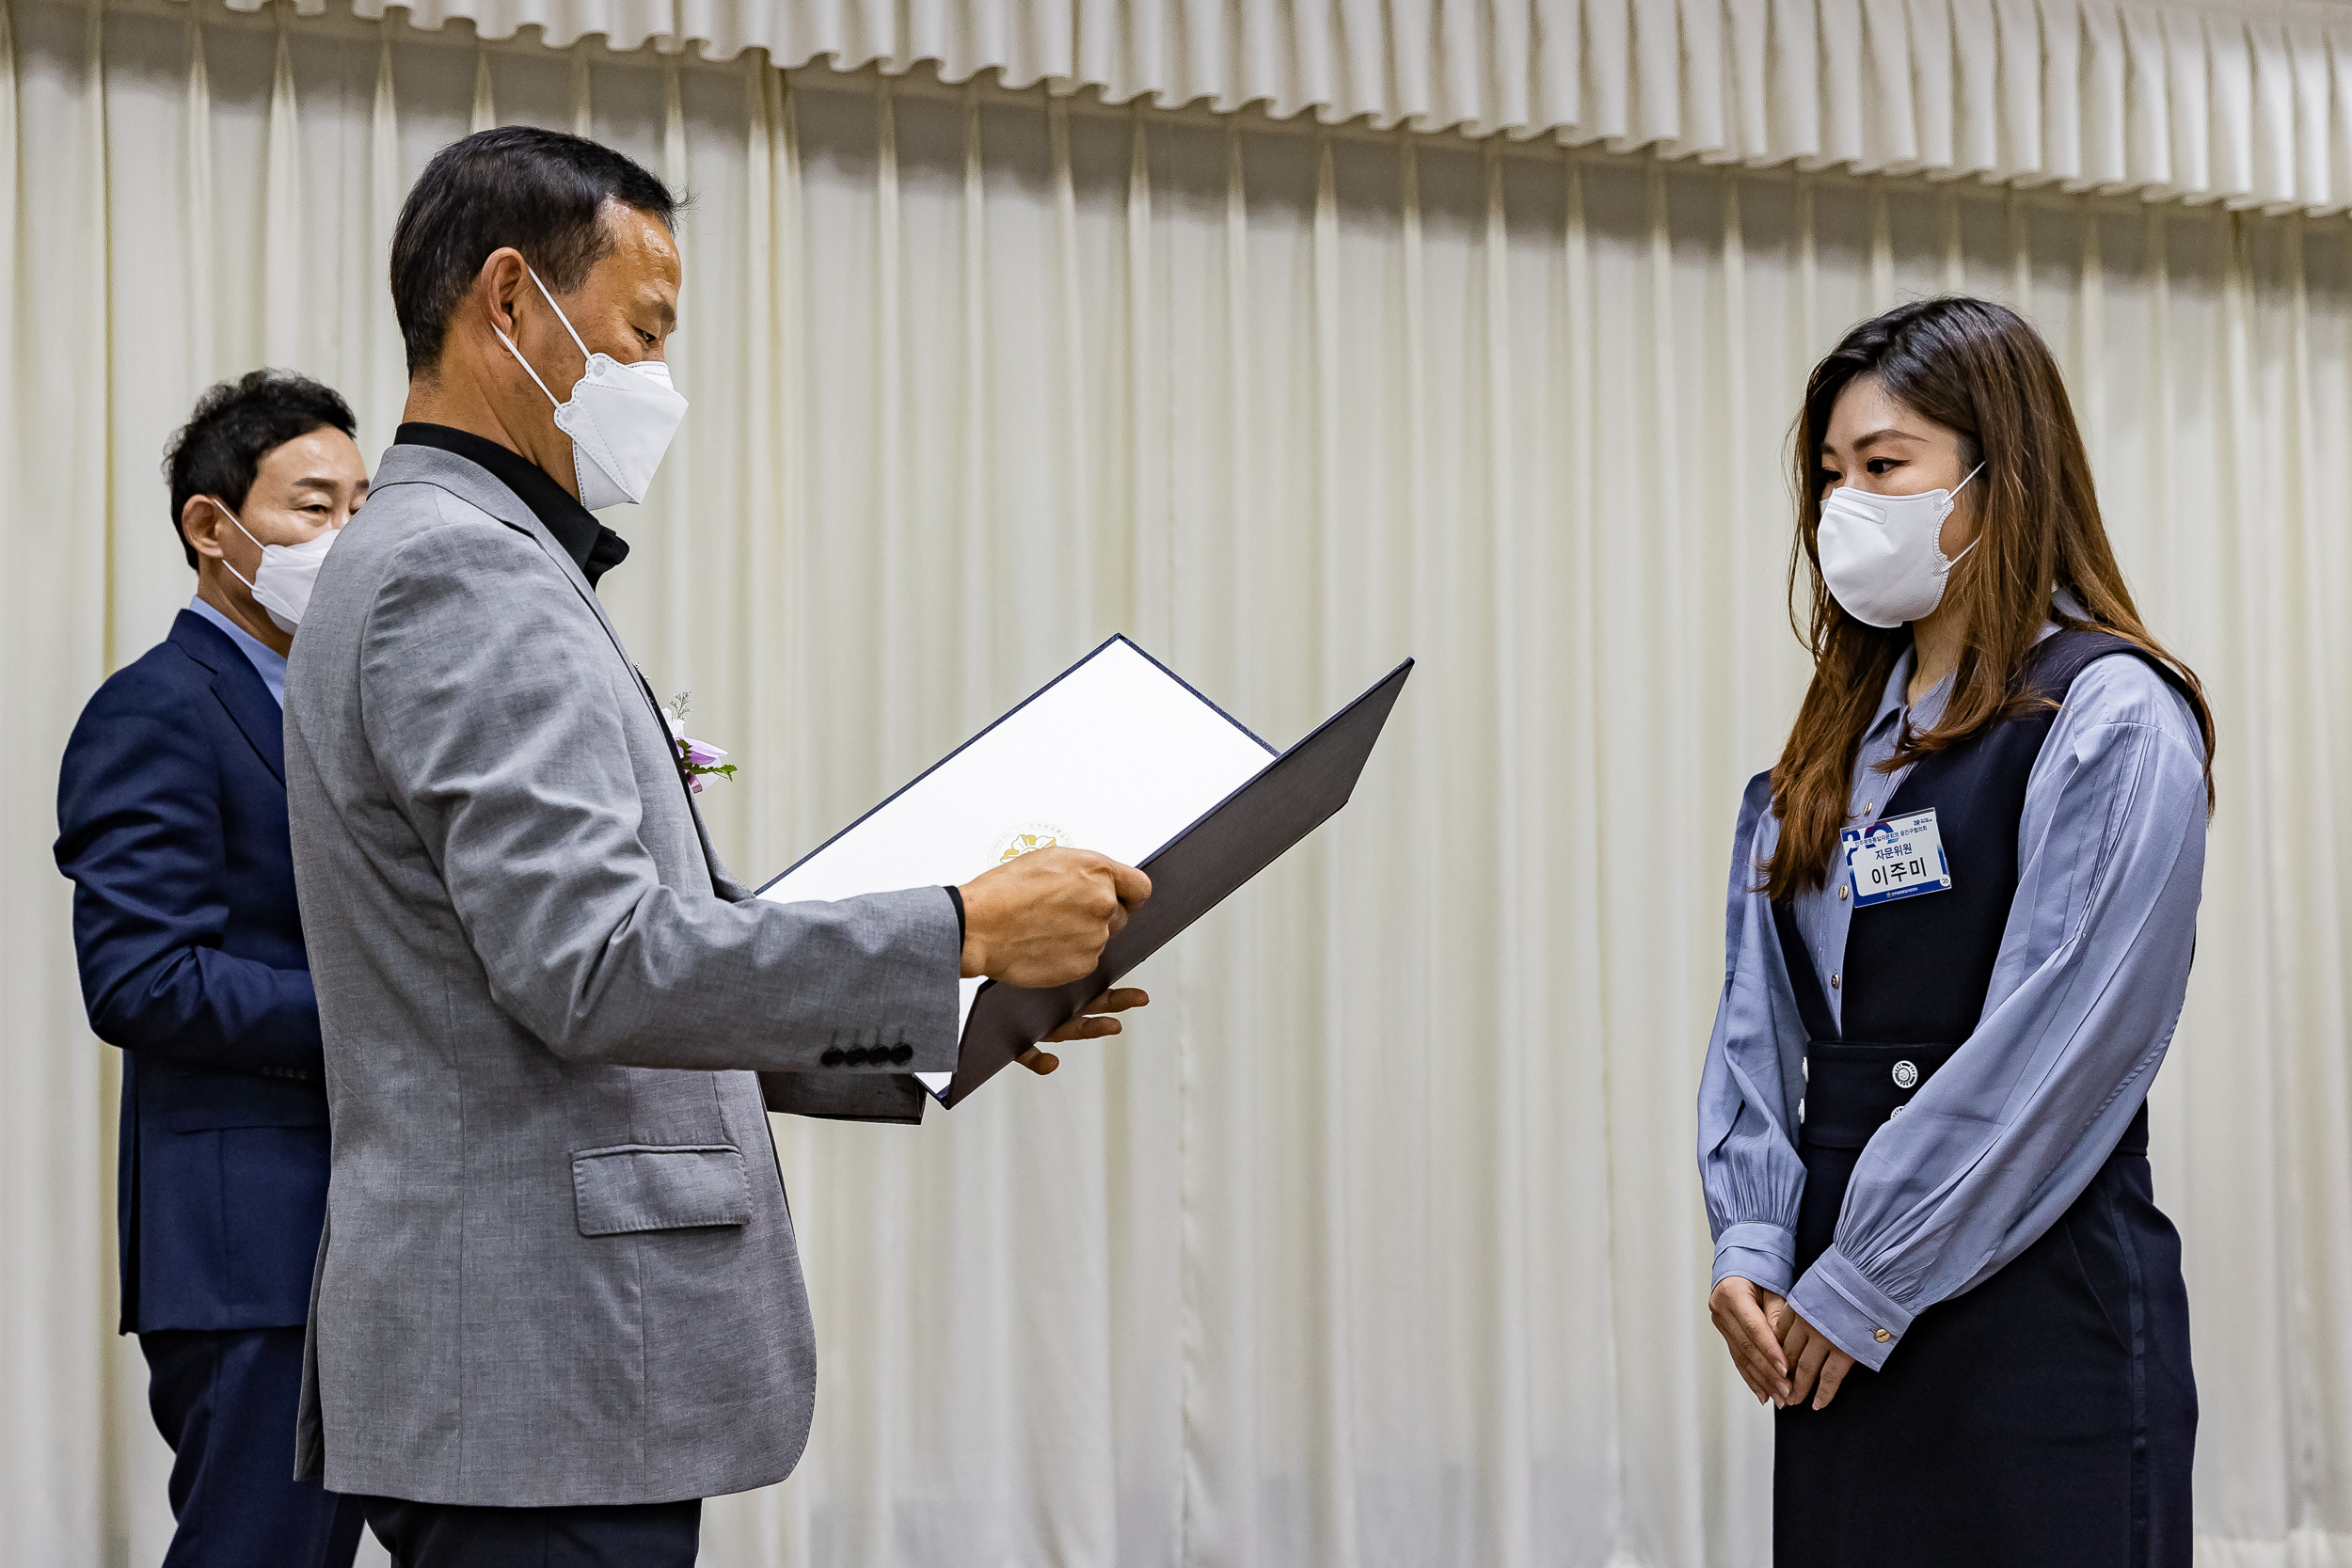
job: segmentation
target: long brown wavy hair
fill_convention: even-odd
[[[2140,621],[2104,530],[2088,459],[2058,365],[2039,334],[2015,312],[1985,299],[1945,297],[1909,304],[1856,326],[1812,372],[1793,437],[1798,522],[1788,576],[1792,616],[1800,567],[1810,576],[1810,624],[1796,628],[1815,657],[1812,681],[1772,779],[1772,804],[1783,827],[1761,886],[1773,898],[1826,884],[1846,821],[1851,776],[1862,736],[1911,634],[1908,627],[1875,628],[1851,616],[1832,596],[1820,573],[1818,532],[1826,481],[1820,459],[1832,409],[1850,383],[1871,374],[1906,408],[1960,434],[1963,472],[1983,463],[1973,487],[1979,543],[1949,577],[1947,593],[1968,629],[1950,700],[1933,729],[1904,732],[1886,771],[1963,743],[2029,704],[2020,678],[2044,621],[2110,632],[2141,647],[2181,675],[2205,744],[2208,807],[2212,801],[2213,721],[2198,677],[2156,643]],[[2053,607],[2061,588],[2087,612],[2079,621]]]

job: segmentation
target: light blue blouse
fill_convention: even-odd
[[[2190,965],[2204,853],[2206,809],[2202,744],[2188,703],[2140,658],[2119,655],[2092,661],[2076,679],[2031,769],[2019,832],[2019,882],[1981,1016],[1968,1040],[1861,1152],[1829,1251],[1793,1282],[1794,1231],[1805,1173],[1795,1146],[1806,1043],[1768,900],[1753,888],[1777,840],[1778,821],[1753,791],[1737,822],[1728,891],[1726,972],[1699,1094],[1699,1165],[1715,1251],[1714,1280],[1737,1275],[1778,1294],[1860,1363],[1881,1368],[1918,1313],[1981,1282],[2040,1237],[2090,1183],[2143,1101],[2177,1023]],[[1849,820],[1876,816],[1905,777],[1872,770],[1894,752],[1914,659],[1907,651],[1891,675],[1854,764]],[[1840,1006],[1849,903],[1836,877],[1800,899],[1794,911],[1833,1010]],[[1948,694],[1939,686],[1910,717],[1930,725]]]

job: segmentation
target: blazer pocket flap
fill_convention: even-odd
[[[676,1228],[747,1225],[751,1215],[747,1172],[739,1148],[733,1146],[651,1146],[628,1145],[577,1151],[572,1160],[578,1229],[585,1237]]]

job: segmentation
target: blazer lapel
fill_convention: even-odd
[[[422,483],[446,490],[530,537],[564,576],[603,629],[618,657],[634,670],[627,649],[578,564],[523,500],[487,470],[468,459],[437,448],[394,445],[381,458],[371,493],[400,483]]]
[[[728,902],[741,902],[752,896],[751,892],[725,872],[712,844],[705,822],[701,816],[691,778],[685,771],[683,755],[677,755],[678,773],[687,806],[716,892]],[[650,683],[641,671],[632,667],[641,687],[662,724],[665,736],[670,735],[667,718],[662,713]]]
[[[379,493],[391,483],[429,483],[448,490],[532,539],[564,576],[602,627],[617,655],[629,668],[647,703],[650,715],[675,764],[679,760],[667,719],[642,671],[638,670],[577,562],[553,537],[531,508],[493,475],[476,464],[438,449],[394,446],[379,464],[371,493]],[[676,768],[682,791],[713,886],[741,890],[723,873],[682,766]],[[409,473],[412,464],[421,471]]]
[[[244,653],[217,627],[191,611],[181,611],[172,628],[169,639],[212,673],[211,690],[281,785],[285,783],[282,710],[269,693],[268,688]]]

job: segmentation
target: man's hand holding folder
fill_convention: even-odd
[[[1017,1060],[1041,1073],[1058,1065],[1041,1045],[1121,1034],[1118,1014],[1148,1001],[1119,982],[1344,805],[1412,667],[1408,658],[1289,750],[1279,752],[1126,639],[1115,636],[766,886],[758,895],[781,903],[833,901],[896,888],[949,885],[965,903],[961,1031],[955,1070],[913,1075],[929,1094],[951,1109],[996,1071]],[[785,1108],[810,1115],[796,1086]]]
[[[1031,989],[1051,989],[1093,974],[1110,939],[1126,926],[1130,911],[1151,896],[1151,880],[1143,872],[1092,851],[1055,847],[1022,854],[958,888],[966,913],[961,975]],[[1114,1014],[1148,1005],[1148,994],[1137,989],[1122,989],[1103,993],[1040,1044],[1117,1036],[1123,1026]],[[1059,1058],[1035,1046],[1018,1059],[1040,1074],[1054,1071]]]

